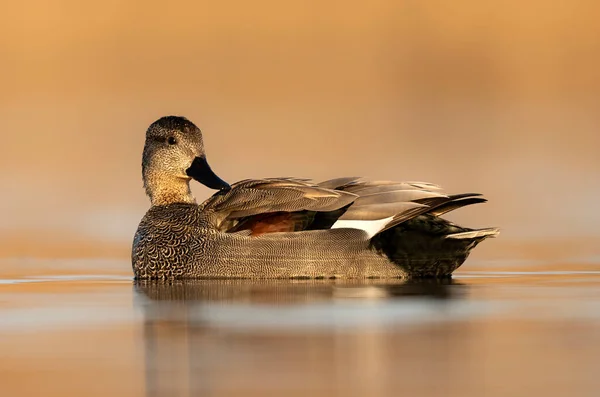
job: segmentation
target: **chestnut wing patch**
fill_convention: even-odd
[[[244,230],[249,230],[252,236],[256,236],[267,233],[286,232],[292,232],[306,230],[313,221],[316,213],[313,211],[301,211],[297,212],[277,212],[260,214],[244,218],[239,221],[236,226],[229,230],[229,232],[236,232]]]

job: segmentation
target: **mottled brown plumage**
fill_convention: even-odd
[[[206,162],[201,132],[193,123],[181,117],[170,116],[157,120],[147,131],[143,157],[143,171],[144,185],[153,205],[142,220],[135,235],[132,252],[132,264],[136,278],[285,278],[446,277],[462,264],[471,249],[481,241],[498,233],[496,229],[473,230],[455,225],[439,217],[443,213],[467,205],[486,201],[475,194],[446,196],[437,185],[419,182],[371,181],[353,177],[335,179],[319,183],[297,178],[274,178],[240,181],[230,186],[215,175]],[[331,228],[338,221],[355,221],[360,220],[384,220],[378,232],[373,237],[363,230],[353,228]],[[219,191],[199,206],[189,190],[189,181],[193,178]]]

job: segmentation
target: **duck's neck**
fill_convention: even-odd
[[[155,174],[153,175],[144,175],[144,184],[147,194],[150,198],[152,206],[165,205],[176,203],[197,203],[191,192],[189,184],[189,180],[177,177],[160,175]]]

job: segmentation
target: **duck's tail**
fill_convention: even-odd
[[[499,228],[491,228],[473,229],[459,226],[439,216],[448,212],[471,204],[482,203],[487,201],[480,197],[459,195],[453,196],[444,204],[436,206],[427,212],[411,216],[406,214],[401,214],[388,223],[383,229],[371,238],[370,245],[380,254],[386,256],[389,260],[405,270],[410,277],[449,277],[467,258],[471,250],[483,240],[498,236]]]
[[[449,239],[455,239],[459,240],[464,239],[476,239],[493,238],[499,235],[500,231],[498,228],[487,228],[483,229],[470,230],[463,232],[459,232],[446,235],[444,238]]]
[[[409,277],[425,278],[430,277],[449,277],[466,260],[472,249],[485,239],[498,236],[499,232],[498,228],[471,229],[458,226],[440,217],[429,214],[424,214],[397,225],[378,234],[371,238],[370,245],[374,250],[404,270]]]
[[[361,229],[368,233],[371,248],[395,264],[404,269],[409,276],[426,277],[448,276],[463,263],[472,249],[480,242],[487,238],[497,236],[500,232],[496,228],[472,229],[459,226],[440,217],[451,211],[474,204],[487,202],[479,193],[467,193],[451,195],[445,195],[438,186],[426,183],[415,182],[364,181],[359,178],[340,178],[320,183],[321,187],[344,191],[354,194],[359,197],[343,212],[335,214],[335,223],[331,227],[348,227]]]

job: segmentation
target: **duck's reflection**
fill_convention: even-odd
[[[262,280],[258,281],[242,280],[175,280],[171,281],[137,280],[133,282],[138,295],[146,297],[153,301],[190,302],[202,303],[207,301],[269,303],[275,304],[308,302],[322,300],[330,300],[338,295],[345,296],[344,290],[351,290],[362,293],[364,297],[390,297],[413,296],[435,298],[450,298],[461,293],[460,284],[452,279],[425,279],[421,280],[347,280],[343,281],[313,280]]]
[[[332,391],[356,370],[365,374],[388,370],[387,366],[397,358],[393,356],[394,326],[380,320],[386,316],[413,316],[420,311],[418,304],[441,311],[449,300],[461,296],[466,287],[450,280],[437,280],[413,282],[372,280],[368,282],[336,281],[271,281],[204,280],[163,282],[135,281],[136,305],[143,311],[146,389],[148,396],[182,396],[217,391],[229,395],[277,392],[319,395],[315,390]],[[386,387],[380,384],[383,377],[367,387]],[[355,363],[347,370],[349,360]]]

